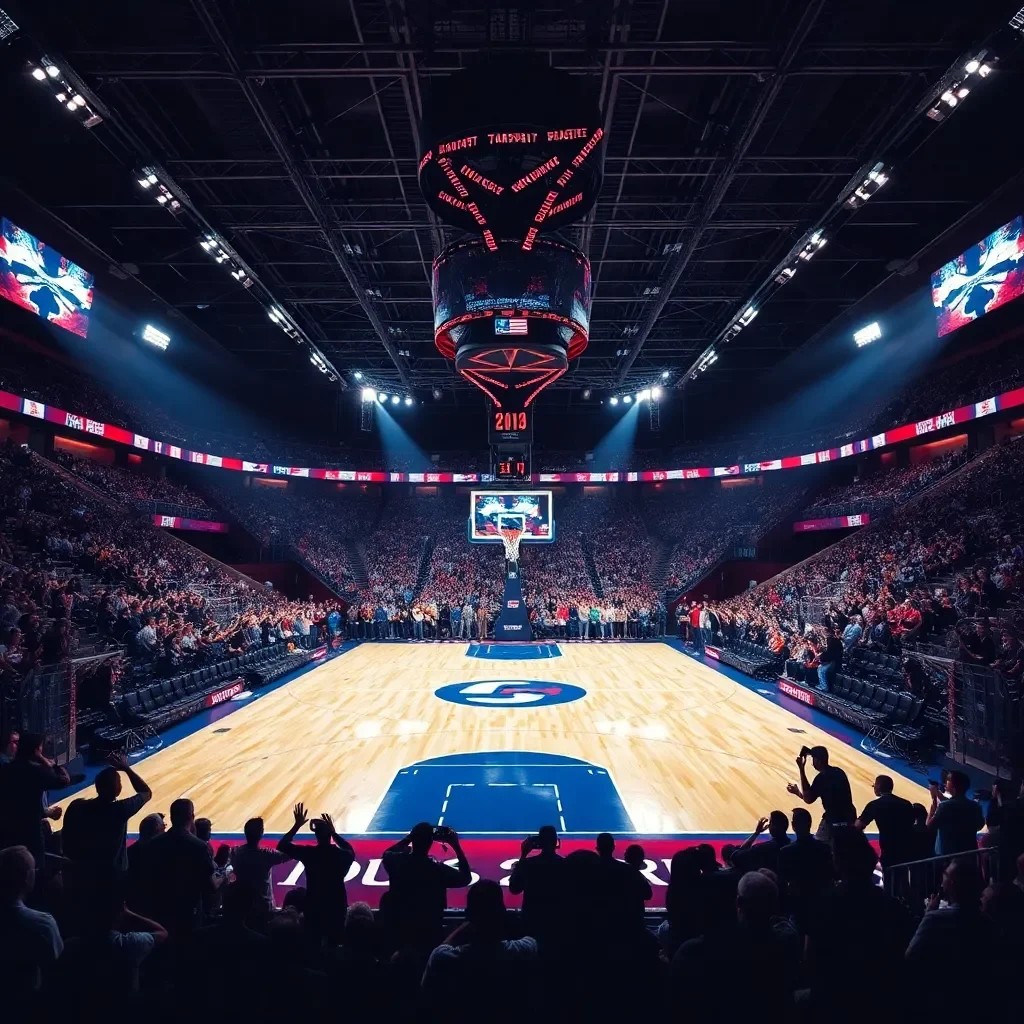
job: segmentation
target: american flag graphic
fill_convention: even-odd
[[[528,332],[528,323],[527,318],[507,318],[499,317],[495,319],[495,333],[499,335],[526,335]]]

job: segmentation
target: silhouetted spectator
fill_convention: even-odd
[[[523,894],[523,920],[526,931],[537,938],[542,944],[552,940],[559,929],[567,885],[565,863],[557,851],[560,842],[554,826],[544,825],[535,836],[529,836],[522,841],[520,858],[513,867],[509,882],[509,892],[514,895]]]
[[[24,901],[32,895],[35,884],[35,862],[27,847],[17,845],[0,850],[0,988],[9,1009],[17,1005],[22,996],[40,989],[44,972],[51,970],[63,951],[63,942],[55,919],[50,914],[27,908]]]
[[[153,839],[146,866],[149,877],[142,883],[149,901],[144,914],[160,921],[174,937],[189,933],[202,926],[202,902],[216,888],[215,867],[208,845],[194,835],[194,807],[191,800],[180,798],[170,805],[171,827]]]
[[[440,934],[448,889],[468,886],[471,880],[471,869],[456,832],[448,826],[438,827],[422,821],[405,837],[387,849],[382,858],[383,867],[390,880],[390,888],[387,899],[387,912],[399,946],[432,948]],[[451,846],[457,860],[457,868],[437,862],[429,854],[434,841]]]
[[[264,834],[264,823],[261,817],[248,819],[244,826],[245,844],[234,848],[231,852],[231,864],[234,870],[235,884],[250,889],[254,898],[254,909],[263,914],[272,912],[274,908],[272,885],[272,868],[290,859],[291,854],[278,850],[264,849],[260,844]],[[310,882],[307,875],[307,887]]]
[[[977,849],[977,834],[985,825],[984,813],[978,803],[969,799],[966,794],[971,782],[966,774],[957,770],[949,773],[946,784],[949,798],[940,802],[938,793],[933,791],[932,802],[927,821],[928,826],[935,840],[934,853],[945,855]]]
[[[751,1019],[782,1022],[791,1019],[792,1000],[800,966],[800,942],[792,926],[778,918],[779,898],[777,886],[766,874],[751,871],[740,879],[737,891],[735,919],[706,934],[683,943],[672,958],[672,1003],[695,1020],[715,1022]]]
[[[767,867],[777,874],[780,852],[791,844],[788,834],[789,820],[785,813],[779,810],[773,810],[768,818],[760,818],[752,834],[732,855],[731,864],[741,874]],[[755,842],[768,829],[770,839],[761,842]]]
[[[44,849],[43,816],[47,802],[46,794],[49,790],[62,788],[70,785],[70,778],[64,767],[59,767],[42,753],[44,737],[38,733],[22,732],[12,761],[0,766],[0,848],[19,845],[26,847],[32,856],[38,873],[43,863]]]
[[[480,880],[470,887],[467,896],[465,921],[439,946],[430,954],[422,980],[423,1001],[427,1020],[448,1021],[452,1005],[458,1005],[471,1015],[501,1022],[519,1022],[542,1009],[536,1004],[534,966],[538,952],[537,942],[530,936],[515,940],[504,939],[505,910],[501,886],[493,880]]]
[[[294,825],[279,841],[277,847],[279,852],[302,863],[305,869],[308,898],[305,920],[315,939],[333,942],[340,941],[348,903],[344,879],[355,858],[354,850],[348,842],[336,833],[331,816],[325,813],[310,824],[316,839],[315,845],[299,845],[292,841],[299,828],[309,820],[302,803],[298,803],[293,810]]]
[[[830,765],[828,750],[823,746],[815,746],[808,751],[805,747],[796,760],[800,776],[800,784],[788,784],[787,791],[810,804],[820,799],[823,813],[817,832],[818,838],[826,840],[831,839],[836,826],[851,825],[856,817],[849,782],[845,772],[837,766]],[[808,783],[805,765],[809,754],[817,774],[813,782]]]
[[[881,865],[884,867],[913,860],[913,837],[914,811],[912,803],[893,794],[894,783],[891,777],[881,774],[875,778],[873,787],[876,799],[865,805],[855,824],[862,831],[874,823],[878,829]]]

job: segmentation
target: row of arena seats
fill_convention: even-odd
[[[844,654],[845,661],[844,668],[848,674],[884,685],[890,688],[899,688],[905,679],[902,661],[898,655],[890,655],[880,651],[854,647]]]
[[[105,757],[111,751],[129,749],[141,730],[148,734],[159,732],[190,717],[214,703],[209,699],[238,682],[249,688],[262,687],[308,663],[313,657],[312,651],[279,643],[268,647],[255,649],[213,665],[199,668],[185,674],[153,683],[147,687],[124,693],[117,707],[122,723],[102,727],[96,730],[91,744],[93,759]]]
[[[890,734],[910,745],[921,740],[925,701],[909,693],[895,690],[843,673],[837,673],[829,693],[816,689],[817,673],[815,669],[807,670],[809,677],[805,682],[802,667],[793,662],[787,662],[787,675],[780,677],[789,684],[795,684],[812,695],[814,706],[866,732],[879,731]]]
[[[774,679],[782,665],[779,657],[766,647],[744,640],[731,640],[720,646],[711,645],[717,653],[720,661],[757,678]]]

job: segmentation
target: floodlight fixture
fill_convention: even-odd
[[[142,340],[147,342],[162,350],[166,350],[169,344],[170,336],[149,324],[146,324],[141,334]]]
[[[854,333],[853,338],[858,348],[866,346],[872,342],[881,338],[882,334],[880,326],[877,322],[872,322]]]

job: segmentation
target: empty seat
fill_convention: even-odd
[[[890,717],[895,713],[898,702],[898,695],[892,691],[887,691],[885,702],[882,708],[883,713],[888,717]]]
[[[894,715],[895,721],[899,723],[904,723],[908,721],[913,705],[913,699],[911,695],[907,693],[900,693],[898,696],[896,709]]]
[[[869,706],[871,710],[875,711],[880,710],[883,706],[888,692],[887,688],[880,686],[876,686],[874,696]]]
[[[866,682],[861,689],[857,697],[857,703],[862,707],[869,707],[876,692],[876,688],[872,683]]]

